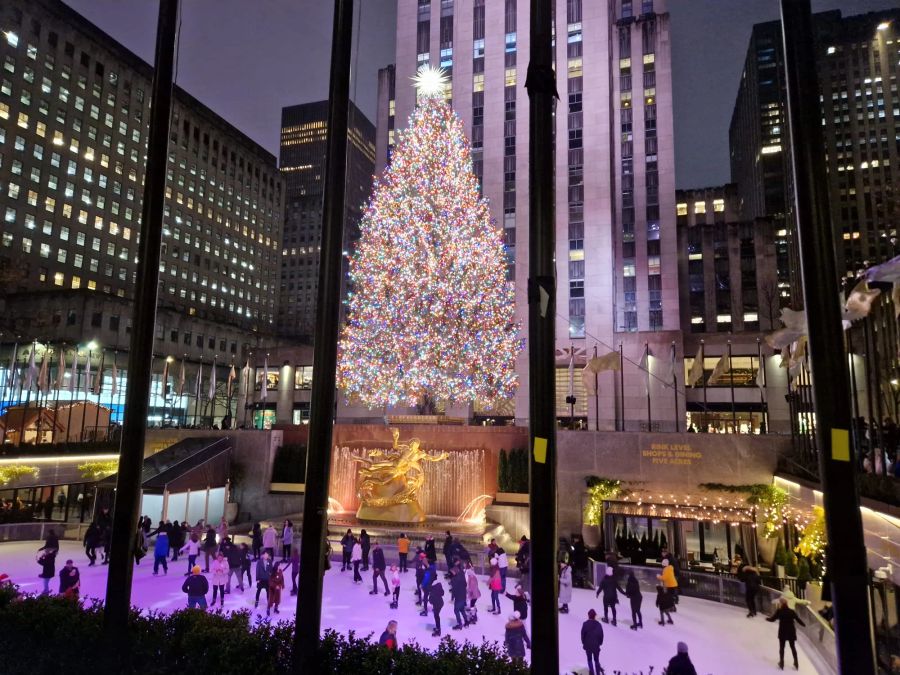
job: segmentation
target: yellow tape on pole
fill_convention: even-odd
[[[547,447],[548,443],[547,438],[535,437],[534,442],[534,450],[533,448],[535,462],[543,464],[546,463],[547,455]]]
[[[832,459],[835,461],[850,462],[849,430],[832,428],[831,433],[831,449]]]

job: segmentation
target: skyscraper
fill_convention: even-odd
[[[309,340],[312,334],[315,318],[322,217],[328,102],[321,101],[282,108],[280,163],[286,192],[284,231],[282,244],[281,279],[278,308],[278,330],[280,335]],[[359,235],[358,224],[371,188],[375,154],[374,126],[352,102],[350,109],[344,248],[350,251]]]
[[[597,347],[599,354],[623,348],[625,365],[624,392],[617,374],[601,373],[599,396],[587,396],[579,375],[572,384],[577,400],[574,417],[594,428],[674,428],[676,416],[671,395],[666,392],[673,342],[680,359],[675,209],[670,30],[665,0],[618,0],[608,3],[569,0],[558,3],[555,21],[557,90],[561,96],[556,109],[556,227],[558,271],[557,338],[559,350],[556,411],[561,418],[572,415],[565,401],[569,386],[569,353],[574,350],[576,367],[583,365]],[[528,243],[528,98],[524,86],[529,54],[529,3],[524,0],[402,0],[398,6],[396,63],[381,74],[377,166],[387,163],[394,127],[403,127],[417,100],[410,78],[425,64],[442,68],[448,78],[447,96],[465,123],[473,154],[473,168],[508,246],[510,278],[515,281],[517,316],[524,329],[527,317]],[[509,414],[522,422],[527,418],[527,355],[523,353],[518,362],[521,386]],[[636,366],[648,351],[650,356],[651,376]],[[647,415],[646,388],[649,379],[655,410]]]

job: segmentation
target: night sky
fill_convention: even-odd
[[[177,83],[277,156],[281,107],[326,98],[333,3],[328,0],[183,0]],[[752,24],[778,18],[778,0],[668,0],[672,23],[677,186],[683,188],[720,184],[729,181],[728,128]],[[394,48],[392,30],[396,0],[363,0],[358,32],[351,95],[373,121],[378,69],[392,62]],[[65,0],[68,4],[147,61],[152,62],[157,10],[156,2],[123,2],[119,0]],[[846,16],[896,6],[895,0],[813,0],[813,11],[841,9]]]

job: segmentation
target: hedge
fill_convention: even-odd
[[[84,606],[59,596],[18,596],[13,587],[0,588],[0,671],[10,675],[35,675],[55,673],[107,672],[150,674],[177,673],[234,673],[264,675],[290,671],[293,649],[293,622],[270,623],[243,611],[226,614],[186,609],[169,614],[131,612],[127,634],[129,642],[111,649],[104,645],[102,632],[103,606],[98,600]],[[462,675],[469,672],[487,675],[515,675],[529,672],[525,666],[510,662],[498,643],[460,644],[447,637],[433,653],[404,638],[401,624],[399,638],[407,644],[393,654],[377,644],[377,636],[343,635],[327,630],[319,644],[324,675],[391,673],[397,675]]]

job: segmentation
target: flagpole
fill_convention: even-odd
[[[105,357],[105,349],[101,349],[101,359],[99,364],[97,376],[98,380],[98,384],[95,387],[97,395],[97,405],[95,417],[95,423],[94,440],[97,441],[97,439],[99,428],[99,415],[100,401],[102,396],[103,382],[103,369]]]
[[[738,434],[738,429],[735,404],[734,381],[734,374],[732,356],[732,347],[731,340],[728,340],[727,344],[728,350],[728,357],[729,369],[730,383],[731,405],[732,413],[733,433]]]
[[[595,391],[594,393],[595,397],[595,408],[596,412],[595,421],[595,430],[599,431],[599,391],[598,372],[594,371]],[[593,351],[593,357],[597,359],[597,345],[595,344]]]
[[[36,339],[32,340],[31,353],[27,369],[28,387],[27,387],[25,404],[22,415],[22,419],[17,447],[21,446],[25,433],[25,420],[30,404],[31,394],[31,390],[34,385],[34,376],[33,372],[34,360],[34,353],[36,349]]]
[[[701,379],[703,390],[703,401],[704,429],[702,430],[705,434],[709,429],[709,412],[707,398],[707,383],[705,373],[705,344],[703,339],[700,340],[701,364],[701,368],[702,372]]]
[[[575,430],[574,408],[575,404],[574,387],[574,346],[570,341],[570,352],[569,375],[569,394],[567,398],[570,406],[570,429]]]
[[[766,364],[761,349],[761,341],[759,337],[757,337],[758,367],[762,372],[762,382],[763,386],[760,390],[760,394],[763,416],[763,422],[765,426],[766,433],[770,433],[768,415],[766,371]]]
[[[624,392],[624,362],[623,343],[620,341],[619,350],[620,367],[619,370],[619,381],[620,385],[619,390],[619,407],[621,410],[621,425],[619,425],[619,410],[616,411],[617,430],[625,431],[625,415]]]
[[[90,382],[89,377],[92,358],[92,350],[89,346],[88,350],[85,371],[84,394],[84,400],[81,417],[81,431],[79,439],[80,442],[84,442],[84,434],[86,413],[87,411],[86,405],[89,400]]]
[[[57,365],[57,374],[54,389],[54,405],[52,427],[52,438],[51,443],[56,443],[56,426],[58,422],[58,415],[59,395],[60,387],[62,383],[65,370],[63,361],[59,360],[64,358],[65,342],[58,349],[59,357]]]
[[[649,343],[645,341],[645,350],[644,361],[646,369],[646,392],[647,396],[648,432],[652,431],[651,397],[650,392],[650,370],[651,366],[649,360]]]
[[[67,445],[70,439],[71,415],[74,402],[74,393],[77,387],[78,371],[77,372],[78,350],[77,342],[74,346],[73,362],[71,368],[70,379],[67,387],[70,393],[65,438]]]
[[[43,380],[42,376],[46,363],[47,355],[49,351],[49,347],[46,347],[41,364],[41,369],[38,377],[37,392],[37,399],[38,415],[36,421],[36,432],[35,445],[39,445],[41,438],[41,423],[46,402],[46,394],[42,391],[43,385]],[[42,394],[44,394],[44,399],[42,404]],[[49,377],[49,372],[46,376]]]
[[[676,365],[676,345],[675,341],[672,341],[671,348],[672,371],[673,377],[673,385],[675,409],[674,413],[675,419],[675,429],[676,433],[680,432],[679,412],[678,403],[678,391]]]
[[[198,367],[197,382],[195,390],[195,400],[193,420],[193,427],[197,427],[197,421],[201,390],[202,382],[201,384],[202,378],[203,357],[201,353],[200,362]]]
[[[849,365],[851,381],[850,383],[853,400],[853,419],[851,423],[851,429],[856,443],[855,447],[860,448],[861,446],[859,435],[859,405],[858,396],[859,398],[858,384],[855,371],[855,363],[853,351],[852,332],[852,327],[845,332],[846,336],[847,353],[849,357]]]

